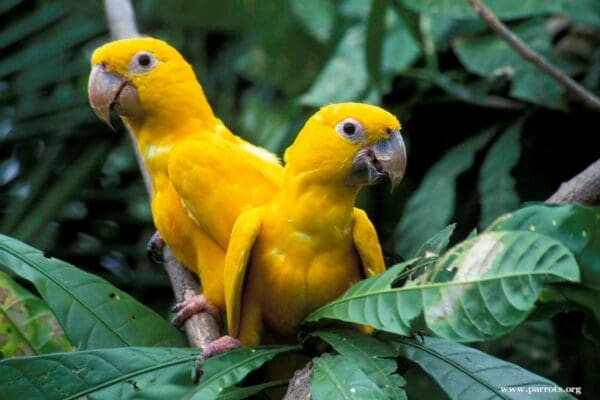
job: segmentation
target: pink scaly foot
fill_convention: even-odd
[[[223,336],[219,338],[214,340],[204,347],[202,352],[196,359],[193,377],[195,383],[199,382],[203,374],[202,367],[202,362],[208,358],[224,353],[237,348],[241,347],[241,342],[237,338],[230,336]]]
[[[179,328],[183,325],[184,321],[193,315],[205,311],[212,315],[219,324],[221,324],[221,317],[219,308],[213,304],[206,300],[205,296],[203,294],[199,294],[181,302],[176,304],[170,311],[177,314],[175,316],[172,320],[172,324]]]
[[[224,353],[237,348],[241,347],[241,342],[237,338],[227,335],[214,340],[204,347],[202,353],[197,357],[197,361],[199,362],[211,357]]]
[[[152,236],[148,243],[146,247],[146,251],[148,256],[150,260],[156,263],[161,264],[164,262],[163,253],[162,251],[165,245],[166,244],[157,230]]]

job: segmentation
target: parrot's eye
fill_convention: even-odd
[[[135,73],[142,73],[148,71],[152,69],[156,66],[158,62],[156,58],[153,54],[146,52],[142,51],[134,55],[130,64],[130,70]]]
[[[354,140],[358,140],[364,138],[364,129],[362,125],[356,120],[351,118],[347,118],[337,124],[336,131],[344,137]]]

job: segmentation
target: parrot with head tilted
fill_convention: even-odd
[[[279,159],[264,149],[255,146],[232,134],[214,114],[192,69],[179,52],[165,42],[152,38],[134,38],[111,42],[94,50],[88,89],[90,103],[97,116],[110,125],[110,110],[116,111],[134,136],[141,156],[148,170],[152,184],[151,207],[155,225],[162,238],[180,262],[199,275],[203,289],[203,294],[176,306],[179,311],[174,320],[179,324],[193,313],[206,310],[220,320],[220,312],[224,310],[223,269],[225,253],[233,225],[238,215],[246,208],[263,204],[271,199],[281,185],[282,169]]]
[[[311,312],[334,299],[359,280],[385,271],[383,256],[375,230],[364,211],[354,208],[356,198],[362,186],[376,183],[386,176],[390,178],[393,188],[402,178],[406,165],[406,155],[398,120],[388,112],[376,106],[354,103],[343,103],[325,106],[310,118],[284,156],[286,162],[281,188],[270,203],[244,211],[234,225],[225,260],[225,295],[228,332],[247,346],[271,341],[282,342],[295,340],[301,321]]]

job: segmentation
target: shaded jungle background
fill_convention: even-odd
[[[400,118],[409,153],[408,175],[392,195],[386,185],[365,189],[359,202],[373,220],[386,250],[407,257],[420,243],[451,222],[457,222],[457,242],[475,228],[484,228],[497,216],[527,201],[544,201],[566,180],[598,158],[599,117],[571,99],[559,85],[517,56],[474,15],[464,0],[396,0],[373,9],[369,0],[290,0],[274,2],[253,0],[145,1],[134,2],[140,31],[170,41],[191,62],[217,115],[236,133],[281,155],[308,116],[320,105],[342,101],[363,101],[382,105]],[[86,87],[91,51],[109,39],[101,1],[59,1],[1,0],[0,9],[0,231],[105,278],[166,315],[173,296],[163,268],[148,261],[144,247],[154,230],[145,189],[137,168],[130,140],[119,122],[115,133],[96,118],[87,103]],[[487,1],[522,39],[590,90],[600,92],[600,2],[593,0]],[[600,390],[599,348],[580,337],[581,314],[561,314],[551,322],[529,323],[503,339],[481,345],[485,350],[565,385],[579,383],[589,397]],[[432,388],[424,377],[407,379],[409,396]]]

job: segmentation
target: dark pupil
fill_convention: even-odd
[[[349,122],[343,124],[343,132],[348,135],[352,135],[356,133],[356,128],[354,124]]]
[[[149,55],[143,54],[139,56],[138,61],[139,65],[146,67],[150,64],[151,60]]]

